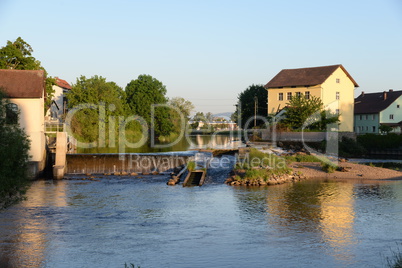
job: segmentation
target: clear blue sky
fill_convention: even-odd
[[[80,75],[90,76],[101,75],[123,87],[141,74],[150,74],[167,85],[168,97],[181,96],[193,102],[197,111],[218,113],[233,111],[239,93],[252,84],[265,84],[282,69],[343,64],[360,86],[355,93],[381,91],[389,89],[402,90],[402,0],[349,0],[327,1],[320,0],[246,1],[225,0],[181,1],[142,1],[120,0],[106,1],[66,0],[0,0],[0,46],[4,46],[7,40],[15,40],[19,35],[33,47],[35,56],[52,76],[58,76],[73,84]]]

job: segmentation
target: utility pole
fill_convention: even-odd
[[[257,96],[254,96],[255,105],[255,109],[253,110],[255,110],[254,123],[254,127],[256,127],[256,118],[257,112],[258,100]]]

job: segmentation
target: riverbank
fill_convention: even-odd
[[[332,173],[328,173],[322,170],[321,163],[315,162],[293,162],[288,166],[296,172],[303,174],[307,178],[317,178],[340,179],[357,179],[380,180],[402,180],[402,172],[385,168],[371,166],[347,162],[343,162],[339,163],[339,167],[345,171],[336,171]]]

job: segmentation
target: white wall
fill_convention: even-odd
[[[36,99],[27,98],[25,99],[19,98],[17,99],[10,99],[10,103],[15,103],[18,107],[20,111],[19,120],[20,125],[25,131],[31,141],[30,150],[29,152],[30,156],[30,161],[42,161],[44,156],[45,146],[44,123],[44,98],[34,98]]]

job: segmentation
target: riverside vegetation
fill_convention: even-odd
[[[29,181],[27,172],[29,155],[28,156],[29,146],[29,141],[24,131],[18,126],[18,113],[10,108],[9,104],[0,88],[0,172],[0,209],[7,207],[22,199],[29,185]]]
[[[281,184],[287,182],[298,181],[304,179],[303,175],[295,172],[287,166],[286,159],[272,154],[268,154],[260,151],[251,147],[249,153],[243,158],[239,158],[235,166],[231,177],[224,182],[227,184],[235,186],[241,185],[254,186],[261,186]]]

